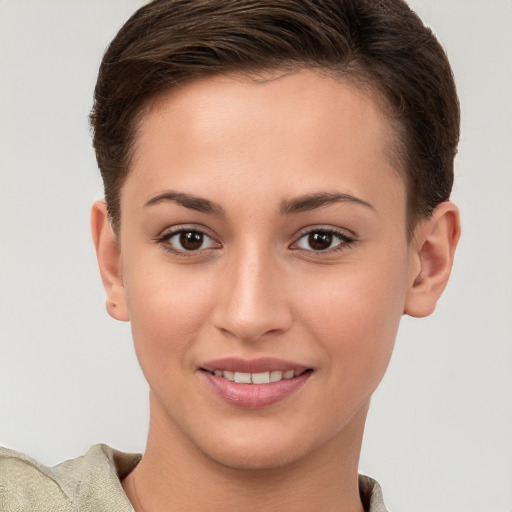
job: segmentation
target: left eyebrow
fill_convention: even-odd
[[[335,203],[342,203],[347,202],[361,205],[375,211],[375,208],[369,203],[350,194],[334,192],[322,192],[318,193],[309,194],[288,200],[282,201],[280,209],[281,214],[293,214],[312,210]]]
[[[224,211],[220,205],[204,198],[190,194],[173,191],[167,191],[152,198],[145,203],[145,207],[151,206],[163,202],[173,202],[183,207],[205,213],[223,216],[224,215]]]

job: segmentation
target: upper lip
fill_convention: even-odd
[[[246,359],[238,357],[227,357],[208,361],[201,365],[201,369],[212,372],[216,370],[224,370],[234,372],[253,373],[257,373],[269,371],[304,371],[310,367],[298,363],[271,357],[264,357],[252,359]]]

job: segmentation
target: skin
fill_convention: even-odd
[[[428,220],[420,222],[410,243],[406,236],[406,190],[399,171],[392,166],[389,150],[393,134],[383,111],[368,91],[362,91],[349,84],[305,70],[257,82],[239,77],[217,77],[188,83],[159,99],[139,124],[134,163],[121,192],[121,227],[118,240],[111,231],[103,201],[93,205],[92,229],[111,316],[131,322],[136,352],[150,387],[151,414],[147,448],[142,461],[122,484],[137,510],[312,510],[333,510],[362,511],[356,475],[363,430],[370,399],[388,365],[401,315],[425,316],[431,313],[448,279],[460,230],[457,208],[450,202],[442,203]],[[207,361],[229,356],[248,358],[267,356],[293,361],[313,370],[301,388],[274,405],[254,410],[238,408],[219,399],[207,385],[201,367]],[[200,250],[185,251],[174,234],[179,229],[205,233]],[[324,235],[334,231],[329,248],[313,250],[309,234]],[[192,195],[215,205],[207,212],[204,201],[189,202]]]

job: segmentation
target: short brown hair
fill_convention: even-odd
[[[432,32],[402,0],[216,0],[154,0],[134,13],[114,38],[103,57],[96,86],[91,121],[94,148],[104,183],[108,212],[116,233],[120,223],[120,191],[130,167],[138,119],[152,100],[177,84],[200,77],[237,72],[250,74],[280,69],[299,68],[320,69],[372,87],[386,100],[388,114],[396,127],[398,153],[407,189],[409,234],[419,218],[428,216],[437,205],[449,198],[453,182],[453,164],[459,137],[459,106],[454,80],[446,54]]]

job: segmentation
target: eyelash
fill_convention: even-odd
[[[205,231],[203,229],[181,226],[166,232],[155,238],[155,242],[161,246],[166,251],[181,257],[191,257],[196,256],[211,248],[218,249],[222,247],[220,243],[217,241]],[[177,249],[172,246],[171,239],[182,234],[197,234],[202,237],[202,241],[201,245],[203,245],[208,238],[211,242],[210,247],[200,248],[196,250]]]
[[[304,251],[315,255],[333,254],[348,249],[352,244],[356,242],[356,238],[352,235],[348,235],[346,232],[330,228],[316,227],[318,228],[309,228],[301,233],[299,237],[290,246],[291,249],[295,250]],[[315,234],[320,234],[332,237],[331,244],[336,238],[338,242],[335,246],[322,249],[306,248],[296,247],[301,240]]]
[[[200,254],[209,249],[220,249],[222,245],[202,229],[183,226],[179,226],[155,238],[155,242],[163,247],[165,251],[169,252],[182,257],[192,257]],[[300,233],[300,235],[289,247],[290,249],[304,252],[316,255],[331,254],[345,250],[357,241],[355,237],[344,232],[330,228],[320,228],[308,228]],[[174,248],[171,243],[171,239],[184,234],[197,234],[202,237],[201,244],[202,246],[208,238],[211,241],[208,247],[200,248],[196,250],[179,249]],[[321,234],[332,238],[331,243],[337,239],[338,243],[332,247],[324,249],[305,248],[297,246],[301,240],[315,234]]]

